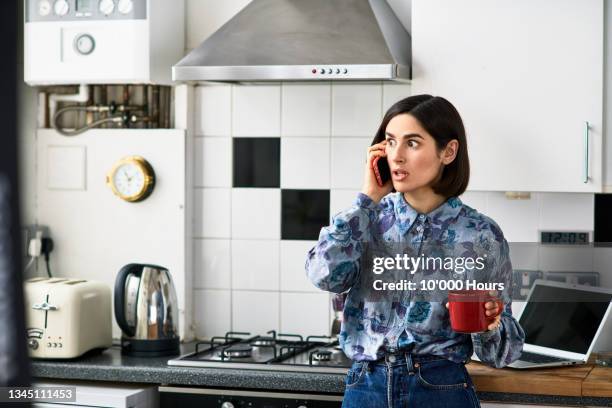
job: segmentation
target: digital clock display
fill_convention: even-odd
[[[574,232],[568,231],[564,232],[556,231],[541,231],[541,243],[544,244],[576,245],[589,245],[589,232]]]

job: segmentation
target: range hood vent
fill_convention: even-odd
[[[173,67],[173,79],[177,81],[218,81],[227,82],[260,81],[356,80],[406,80],[411,78],[411,37],[385,0],[253,0],[247,6]]]

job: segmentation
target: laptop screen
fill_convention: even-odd
[[[602,293],[585,290],[538,285],[536,285],[519,321],[526,334],[525,343],[583,354],[587,353],[612,298],[612,294]]]

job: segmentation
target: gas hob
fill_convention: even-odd
[[[347,370],[351,365],[351,360],[347,358],[336,339],[328,336],[308,336],[304,339],[302,335],[278,333],[274,330],[270,330],[264,335],[254,335],[244,332],[227,332],[224,336],[214,337],[208,341],[196,343],[196,351],[168,361],[168,365],[175,366],[218,368],[226,368],[283,371],[346,374]]]

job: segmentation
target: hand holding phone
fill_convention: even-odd
[[[373,159],[372,165],[378,185],[382,188],[391,178],[390,169],[387,161],[385,157],[377,157]]]
[[[386,141],[374,144],[368,148],[368,157],[365,169],[364,182],[362,193],[369,196],[373,201],[377,203],[386,195],[393,191],[393,186],[391,182],[391,174],[387,160],[385,151],[386,147]]]

